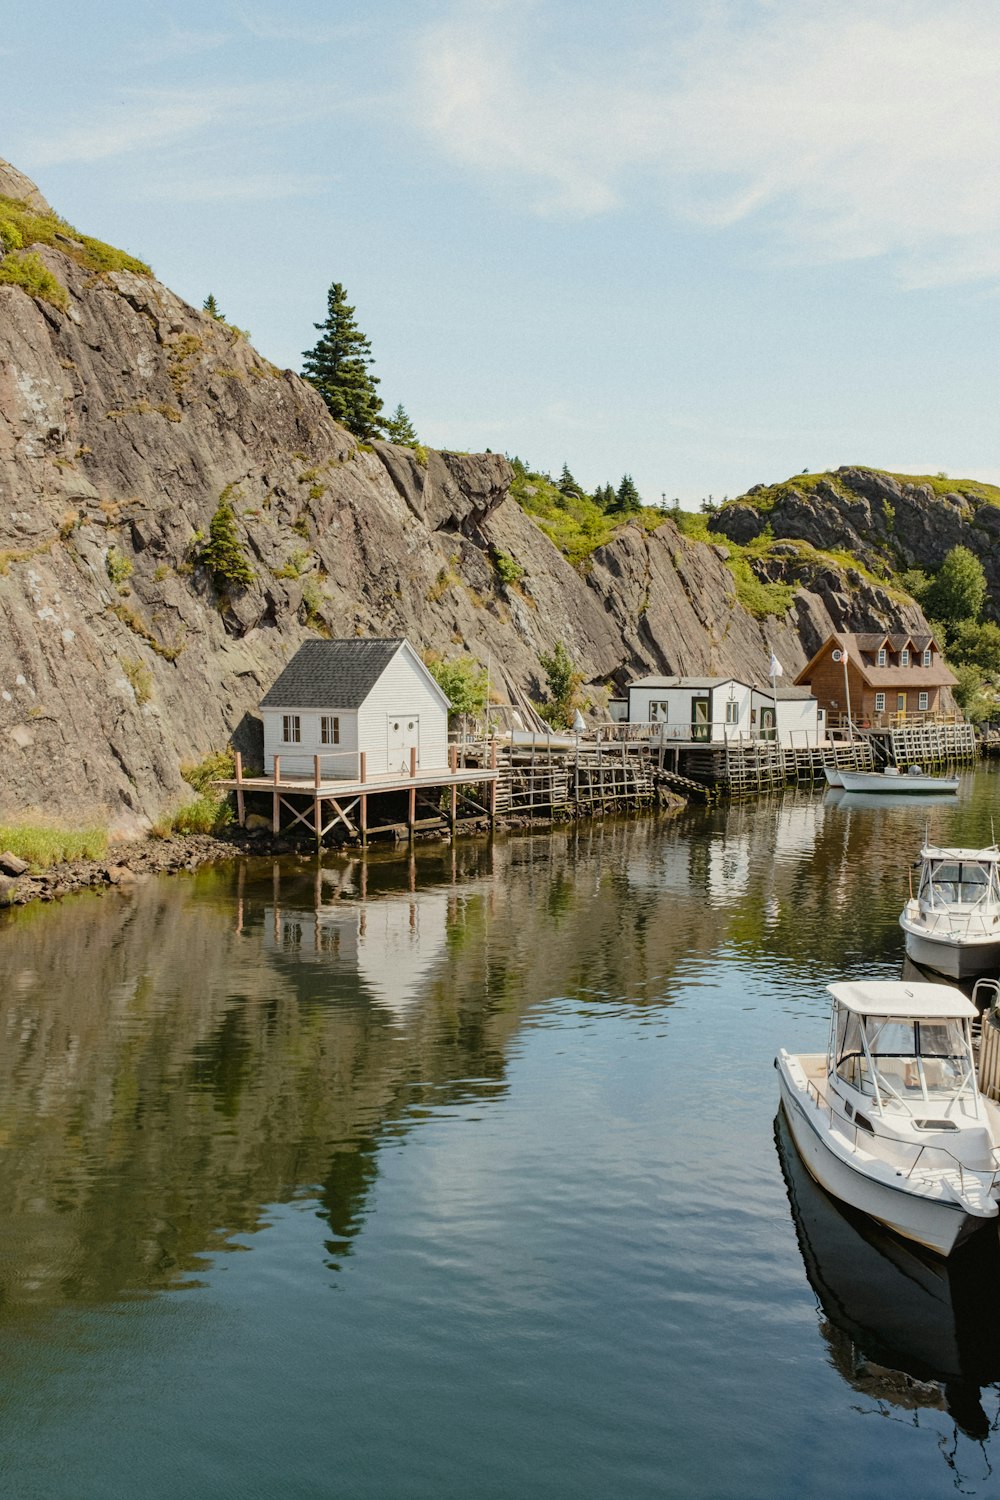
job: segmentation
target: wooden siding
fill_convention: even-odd
[[[867,685],[854,659],[848,659],[848,675],[852,716],[855,723],[875,722],[876,718],[901,712],[897,699],[899,694],[905,698],[901,709],[908,714],[937,711],[941,705],[941,687],[916,680],[911,688],[902,682],[874,687]],[[847,701],[845,696],[843,662],[833,662],[831,651],[827,651],[813,667],[807,682],[814,696],[833,722],[847,713]],[[876,693],[885,692],[885,709],[880,711],[876,709]],[[920,691],[928,694],[927,708],[923,711],[918,708]],[[923,670],[917,664],[915,671]]]
[[[690,740],[693,715],[692,699],[709,698],[709,739],[720,743],[727,735],[750,732],[750,706],[752,690],[749,686],[732,680],[724,680],[710,687],[678,687],[630,686],[628,690],[629,723],[650,723],[653,704],[669,704],[666,721],[660,713],[657,720],[670,726],[670,737]],[[726,706],[731,690],[740,709],[737,723],[726,723]]]
[[[366,751],[368,775],[380,774],[396,768],[388,763],[388,726],[390,717],[419,719],[418,768],[424,772],[448,769],[448,713],[434,684],[408,644],[403,643],[358,712],[358,730],[360,747]]]
[[[293,708],[277,709],[261,709],[264,729],[264,774],[273,774],[274,755],[279,754],[283,775],[313,777],[315,756],[320,754],[323,779],[357,780],[358,774],[358,711],[332,708],[302,710]],[[297,745],[286,745],[282,740],[283,720],[285,713],[298,714],[301,727],[301,742]],[[338,717],[340,722],[340,743],[336,745],[323,744],[321,737],[321,719],[328,715]]]

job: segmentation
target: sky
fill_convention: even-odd
[[[678,497],[686,508],[798,473],[854,463],[999,481],[997,319],[1000,278],[1000,6],[993,0],[666,0],[399,0],[133,4],[9,6],[0,37],[4,108],[0,152],[36,181],[55,208],[78,227],[144,257],[164,282],[197,307],[209,292],[271,361],[299,370],[333,281],[342,282],[372,349],[387,411],[402,402],[424,442],[435,447],[506,452],[557,476],[564,462],[587,489],[632,474],[646,502]]]

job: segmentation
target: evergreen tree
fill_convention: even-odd
[[[355,308],[346,303],[346,292],[342,284],[333,283],[328,292],[327,318],[323,323],[314,325],[321,336],[313,348],[304,352],[303,376],[316,387],[334,417],[356,437],[364,441],[380,435],[382,402],[376,391],[379,381],[368,368],[372,362],[370,343],[354,321]]]
[[[391,417],[383,419],[382,425],[389,441],[396,444],[416,448],[419,444],[419,438],[410,418],[400,402],[395,409]]]
[[[598,486],[594,493],[593,497],[594,501],[600,508],[606,512],[614,508],[615,498],[615,491],[613,486],[609,483],[603,486]]]
[[[221,311],[213,294],[209,293],[203,304],[203,309],[209,316],[218,321],[225,321],[224,315]]]
[[[637,513],[642,507],[642,502],[634,482],[629,474],[625,474],[622,479],[615,495],[613,509],[616,514],[628,515]]]
[[[564,461],[558,485],[559,490],[565,495],[582,496],[582,489],[569,470],[567,465]]]

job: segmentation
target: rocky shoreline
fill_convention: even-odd
[[[127,886],[154,875],[193,871],[205,864],[249,855],[260,856],[289,853],[300,849],[299,845],[285,838],[245,834],[239,829],[232,835],[175,835],[162,840],[149,838],[113,845],[102,859],[68,861],[40,871],[25,869],[20,873],[10,873],[20,861],[9,862],[0,851],[0,908],[21,906],[33,901],[49,901],[79,890]]]

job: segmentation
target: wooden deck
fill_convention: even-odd
[[[457,747],[451,747],[448,767],[423,771],[416,766],[416,751],[411,752],[410,772],[367,774],[365,753],[359,755],[359,776],[353,779],[324,776],[321,756],[315,756],[313,777],[282,775],[280,757],[275,755],[273,775],[245,776],[240,753],[236,753],[236,777],[217,781],[214,785],[236,794],[238,822],[246,826],[246,796],[260,793],[270,797],[272,833],[282,833],[282,814],[287,814],[283,830],[289,832],[299,824],[318,841],[338,826],[365,844],[370,834],[387,833],[414,835],[415,830],[454,828],[466,823],[495,820],[498,775],[495,746],[489,764],[460,764]],[[374,822],[371,813],[385,817],[385,798],[406,795],[406,817]]]

